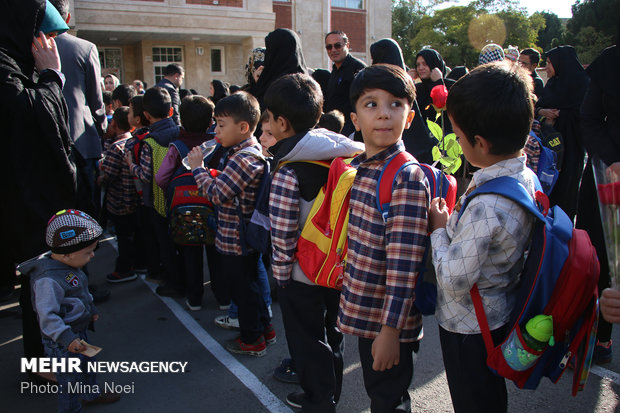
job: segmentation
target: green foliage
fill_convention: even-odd
[[[414,51],[411,49],[410,40],[415,37],[419,30],[419,22],[426,13],[428,8],[422,6],[419,0],[393,0],[392,9],[392,37],[401,47],[406,64],[411,67],[415,66],[414,58],[415,56]]]
[[[577,50],[580,60],[582,64],[589,64],[603,49],[612,45],[619,39],[614,39],[618,33],[618,22],[620,22],[620,0],[586,0],[582,1],[577,1],[572,7],[573,16],[567,23],[566,30],[565,43],[574,45]]]
[[[590,26],[582,27],[576,37],[575,45],[581,64],[589,64],[606,48],[614,43],[611,36],[607,36],[601,32]]]
[[[557,15],[553,13],[545,12],[540,13],[535,13],[531,16],[537,15],[544,19],[544,26],[539,29],[536,44],[541,52],[547,51],[556,46],[563,43],[565,33],[565,29]]]
[[[460,167],[462,163],[461,157],[462,153],[462,149],[456,139],[456,135],[453,133],[444,136],[441,127],[434,122],[427,120],[427,125],[435,137],[439,142],[432,150],[433,160],[439,162],[443,171],[448,174],[454,174]]]

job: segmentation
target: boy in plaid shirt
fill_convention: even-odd
[[[258,261],[260,253],[247,246],[245,253],[240,236],[240,220],[238,210],[240,209],[244,219],[248,222],[256,205],[256,198],[265,169],[265,163],[255,155],[245,152],[253,146],[260,155],[260,145],[253,135],[260,116],[260,108],[257,100],[251,95],[245,92],[239,92],[218,101],[213,114],[217,124],[215,131],[218,140],[224,148],[229,148],[224,168],[220,174],[215,177],[204,168],[202,150],[197,146],[190,151],[188,158],[195,179],[202,194],[208,198],[217,209],[217,225],[216,248],[220,254],[220,275],[228,281],[231,299],[237,304],[240,334],[239,338],[227,343],[226,348],[233,353],[263,356],[266,352],[266,345],[275,343],[276,337],[266,305],[261,294],[258,282]]]
[[[133,176],[124,160],[126,145],[131,136],[128,116],[131,109],[125,105],[115,110],[112,121],[109,127],[115,135],[111,144],[105,152],[100,167],[102,175],[100,176],[102,184],[107,186],[106,208],[110,218],[115,226],[118,245],[118,255],[113,273],[107,275],[107,281],[111,283],[117,283],[135,280],[137,276],[133,269],[135,258],[135,238],[138,202],[138,195],[134,182]]]
[[[357,131],[361,131],[367,149],[350,163],[358,169],[351,191],[348,232],[348,254],[341,297],[338,325],[343,333],[358,336],[358,344],[366,391],[370,398],[372,412],[412,411],[408,389],[412,379],[415,356],[419,349],[419,341],[422,337],[422,316],[414,305],[414,288],[421,266],[427,238],[427,217],[430,198],[427,179],[418,164],[405,166],[395,178],[389,210],[385,222],[376,206],[376,193],[379,178],[386,164],[392,157],[405,150],[401,133],[409,127],[415,114],[411,108],[415,98],[415,88],[411,79],[401,68],[391,65],[377,64],[359,71],[351,86],[351,99],[355,106],[351,118]]]

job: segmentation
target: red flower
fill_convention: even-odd
[[[448,95],[448,91],[445,85],[436,85],[431,90],[430,95],[432,102],[436,109],[441,110],[445,108]]]
[[[598,192],[601,203],[605,205],[620,205],[620,182],[613,182],[615,183],[603,184],[598,184]]]

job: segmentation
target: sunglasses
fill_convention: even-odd
[[[341,43],[336,43],[334,44],[328,44],[325,46],[326,50],[331,51],[333,47],[334,48],[337,50],[341,49],[343,46],[343,44]]]

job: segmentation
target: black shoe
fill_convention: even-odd
[[[286,398],[286,403],[295,408],[301,409],[306,400],[306,396],[304,392],[302,391],[300,392],[296,392],[288,394]]]
[[[155,292],[160,296],[176,298],[180,298],[184,296],[184,294],[176,289],[165,285],[161,285],[156,288]]]
[[[295,384],[299,384],[299,378],[295,370],[293,361],[289,358],[285,358],[281,363],[281,365],[276,368],[273,373],[273,377],[279,381],[286,383]]]
[[[100,288],[96,286],[89,286],[88,289],[93,298],[93,302],[96,303],[100,303],[108,300],[109,299],[111,294],[109,290]]]

